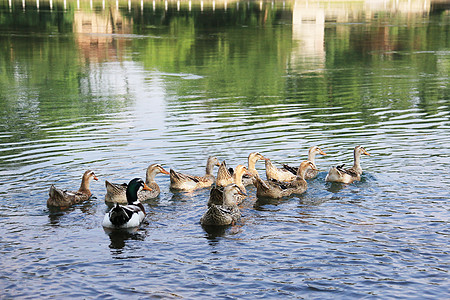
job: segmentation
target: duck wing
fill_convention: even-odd
[[[212,187],[210,191],[210,196],[208,202],[208,207],[212,206],[213,204],[218,205],[222,205],[223,203],[223,193],[224,187],[221,187],[216,185]]]
[[[297,174],[298,170],[298,168],[289,166],[290,165],[284,164],[283,165],[283,169],[290,172],[295,175]]]
[[[180,182],[181,181],[193,181],[197,183],[201,180],[200,179],[198,176],[193,176],[186,174],[182,174],[184,173],[177,172],[171,169],[170,172],[170,179],[176,181]]]

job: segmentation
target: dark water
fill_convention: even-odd
[[[450,14],[446,2],[401,1],[393,2],[174,2],[0,1],[0,175],[0,271],[0,298],[10,298],[248,298],[449,298],[450,98]],[[169,192],[167,176],[157,175],[162,192],[159,198],[145,202],[148,214],[143,225],[135,232],[106,234],[100,223],[106,210],[104,180],[124,182],[143,174],[151,162],[200,176],[204,171],[206,156],[213,155],[233,166],[245,162],[248,154],[257,150],[277,163],[300,164],[311,145],[318,145],[329,155],[316,158],[320,173],[303,195],[280,200],[257,200],[254,187],[242,207],[243,219],[235,226],[213,231],[202,228],[198,222],[206,207],[208,189],[185,194]],[[49,210],[46,206],[49,185],[76,190],[83,172],[93,168],[100,180],[91,185],[96,198],[63,211]],[[361,143],[373,156],[362,158],[363,181],[348,186],[324,183],[328,167],[340,163],[352,164],[352,148]],[[263,162],[256,167],[264,177]]]

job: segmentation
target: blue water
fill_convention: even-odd
[[[2,68],[0,98],[2,105],[0,143],[0,254],[0,296],[5,299],[16,298],[222,298],[230,299],[285,298],[327,299],[332,298],[449,298],[449,246],[450,150],[449,78],[450,46],[448,40],[449,11],[437,18],[431,14],[413,14],[412,21],[400,13],[379,23],[376,18],[344,21],[329,18],[324,25],[324,52],[295,46],[308,38],[297,40],[290,17],[295,9],[292,5],[263,3],[271,16],[288,16],[265,26],[236,17],[247,5],[230,4],[226,13],[217,3],[215,20],[225,20],[228,12],[234,22],[208,29],[195,24],[195,36],[186,38],[192,28],[190,22],[165,24],[138,24],[140,3],[133,3],[131,13],[134,26],[131,32],[99,34],[68,32],[41,32],[37,41],[32,30],[21,32],[2,25],[0,44],[6,62]],[[206,210],[209,189],[185,193],[170,192],[168,175],[157,175],[162,195],[144,203],[148,213],[142,226],[134,232],[105,232],[100,223],[108,207],[104,202],[104,180],[124,183],[137,176],[144,177],[147,166],[154,163],[195,175],[203,175],[207,156],[215,155],[229,165],[245,164],[248,154],[256,150],[277,163],[300,164],[311,145],[317,145],[329,155],[317,157],[319,176],[309,182],[306,194],[278,200],[257,199],[254,186],[248,189],[249,196],[241,206],[242,220],[236,225],[215,230],[203,229],[198,220]],[[84,170],[92,168],[100,179],[90,185],[94,198],[63,211],[46,208],[49,185],[77,190]],[[332,184],[324,180],[330,166],[353,161],[352,147],[362,144],[372,156],[362,156],[363,180],[350,185]],[[395,30],[386,36],[397,49],[381,49],[369,40],[371,28],[409,28],[413,29],[397,36]],[[197,6],[190,11],[182,8],[180,14],[201,23],[213,10],[205,6],[203,16]],[[44,57],[49,49],[65,49],[55,63],[43,63],[37,48]],[[81,36],[97,43],[87,54],[75,40]],[[429,26],[427,46],[401,47],[423,38],[423,27]],[[268,33],[277,37],[269,50],[252,51],[265,44]],[[57,13],[42,5],[33,15],[42,17]],[[348,32],[349,49],[332,46],[345,38],[339,34]],[[26,13],[17,1],[18,10],[2,9],[2,15]],[[147,20],[152,20],[152,4],[145,2]],[[114,55],[102,48],[103,43],[116,45]],[[257,162],[258,172],[265,178],[264,162]],[[165,4],[159,2],[155,13],[159,18]],[[259,3],[251,2],[252,11],[258,11]],[[78,56],[71,62],[73,45]],[[208,41],[213,39],[216,50],[212,51]],[[58,10],[64,17],[71,12]],[[121,15],[128,15],[126,5]]]

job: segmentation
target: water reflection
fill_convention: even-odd
[[[134,228],[124,229],[116,230],[118,229],[112,230],[107,228],[103,228],[106,233],[110,239],[110,243],[109,248],[115,250],[114,255],[122,254],[123,253],[122,249],[126,246],[126,242],[129,240],[143,241],[145,238],[145,232],[141,232],[139,228]]]
[[[97,205],[98,199],[94,196],[90,198],[90,199],[78,204],[76,204],[66,207],[47,207],[48,213],[49,223],[52,225],[60,225],[60,222],[63,217],[77,210],[78,210],[84,215],[89,215],[94,216],[97,211]]]

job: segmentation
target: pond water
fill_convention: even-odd
[[[0,1],[0,162],[0,254],[0,298],[227,298],[234,299],[277,298],[449,298],[450,98],[450,8],[442,1],[263,2],[209,1],[5,1]],[[319,176],[309,182],[306,194],[279,200],[256,199],[254,186],[241,207],[243,218],[237,225],[212,231],[202,228],[198,221],[206,209],[209,189],[186,193],[170,192],[168,175],[157,175],[162,195],[144,203],[148,213],[143,225],[134,233],[106,233],[100,224],[106,211],[104,180],[126,182],[135,177],[144,177],[147,165],[154,163],[195,175],[203,174],[207,156],[213,155],[233,166],[246,162],[249,152],[258,151],[278,164],[300,164],[311,145],[317,145],[329,155],[318,157]],[[100,180],[90,185],[95,198],[64,210],[47,209],[46,202],[50,185],[75,191],[86,168],[94,170]],[[372,155],[362,157],[362,181],[348,185],[326,183],[324,179],[330,166],[353,161],[352,149],[360,144]],[[257,162],[257,170],[265,178],[264,163]]]

